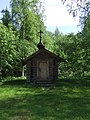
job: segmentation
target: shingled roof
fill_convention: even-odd
[[[46,54],[50,57],[54,58],[59,62],[65,62],[65,59],[62,58],[48,50],[44,48],[42,49],[40,49],[33,54],[29,56],[22,61],[22,65],[24,65],[28,62],[27,61],[33,60],[32,59],[39,54]]]

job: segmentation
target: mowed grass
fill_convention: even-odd
[[[24,81],[23,80],[11,81],[7,81],[0,85],[0,120],[90,120],[90,78],[88,78],[84,80],[80,79],[63,79],[58,81],[57,84],[50,87],[41,87],[28,84]]]

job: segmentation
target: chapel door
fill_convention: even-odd
[[[39,63],[38,61],[38,65],[37,74],[39,79],[42,80],[46,80],[48,77],[48,71],[49,67],[48,69],[49,65],[48,67],[48,61],[40,61]]]

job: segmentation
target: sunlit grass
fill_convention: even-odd
[[[53,86],[49,87],[40,87],[28,84],[27,83],[18,81],[14,82],[11,81],[3,83],[0,87],[0,120],[90,120],[90,84],[89,80],[69,80],[65,79],[67,80],[59,80],[57,84]]]

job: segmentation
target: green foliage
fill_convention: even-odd
[[[73,76],[82,76],[86,75],[89,71],[89,62],[86,61],[90,59],[88,59],[89,57],[89,52],[86,52],[83,47],[86,42],[82,39],[82,35],[79,33],[75,35],[71,33],[72,34],[67,35],[57,34],[59,35],[55,36],[54,50],[56,53],[57,54],[62,57],[66,59],[69,62],[65,63],[61,63],[60,66],[59,71],[60,69],[60,76],[64,77]],[[87,49],[86,46],[85,49]]]
[[[53,33],[50,32],[45,30],[43,36],[42,41],[45,46],[45,48],[46,48],[51,51],[53,51],[54,43]]]
[[[3,18],[1,19],[4,25],[8,27],[9,27],[9,24],[11,24],[11,17],[10,12],[6,9],[4,10],[2,10],[1,13],[3,14]]]
[[[90,70],[90,15],[86,17],[84,23],[84,27],[82,31],[82,40],[83,40],[81,44],[81,47],[83,51],[83,54],[85,62],[84,66],[88,66],[84,69],[89,72]]]
[[[37,33],[38,33],[40,29],[40,24],[44,29],[44,25],[42,19],[38,16],[41,16],[39,12],[38,14],[35,10],[35,9],[37,10],[38,9],[37,5],[38,1],[36,0],[28,1],[30,0],[12,0],[10,1],[11,9],[11,15],[10,13],[7,9],[2,11],[3,14],[2,23],[0,23],[0,24],[2,28],[0,31],[1,48],[2,46],[3,48],[0,55],[2,55],[1,64],[1,70],[5,72],[4,76],[7,73],[9,75],[8,71],[9,72],[12,74],[16,74],[16,70],[17,72],[21,71],[21,67],[20,67],[22,63],[21,64],[22,59],[23,59],[27,56],[31,54],[36,50],[36,46],[38,42],[37,38]],[[41,20],[41,24],[40,22]],[[4,60],[3,58],[4,56]]]
[[[12,70],[13,60],[16,56],[16,45],[15,47],[16,38],[14,32],[15,31],[11,31],[13,30],[7,28],[6,26],[1,23],[0,24],[0,29],[1,27],[0,32],[0,44],[1,52],[0,50],[1,62],[1,69],[8,73],[9,72]]]
[[[44,25],[42,19],[40,17],[40,13],[37,13],[36,10],[38,11],[38,5],[37,7],[38,1],[36,0],[31,0],[33,1],[25,0],[11,0],[11,4],[12,18],[12,22],[16,29],[17,35],[18,35],[20,40],[22,41],[21,45],[24,52],[21,54],[23,54],[23,58],[25,58],[27,55],[27,51],[31,50],[30,51],[29,53],[33,53],[31,52],[36,50],[36,46],[38,42],[37,39],[37,33],[38,33],[40,29],[40,25],[41,25],[43,29]],[[26,45],[23,44],[25,43]],[[24,50],[23,48],[24,46]],[[25,52],[26,50],[26,54]]]

